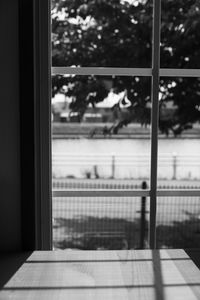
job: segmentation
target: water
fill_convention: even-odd
[[[112,177],[121,179],[128,178],[140,179],[144,178],[148,180],[150,172],[150,139],[53,139],[52,143],[53,161],[53,176],[58,178],[62,177],[93,178],[98,176],[101,178],[110,178]],[[158,176],[161,179],[200,179],[200,139],[160,139],[158,149],[159,153]]]

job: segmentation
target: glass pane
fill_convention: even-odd
[[[158,248],[200,248],[200,197],[159,197],[157,203],[157,245]]]
[[[161,68],[200,68],[200,2],[197,0],[192,0],[188,1],[182,0],[176,1],[166,0],[162,0],[162,12],[161,17],[162,21],[161,32]]]
[[[141,77],[67,76],[52,76],[52,178],[54,190],[119,189],[147,189],[149,185],[150,161],[150,117],[151,109],[150,94],[151,78]],[[105,249],[115,249],[142,248],[147,247],[147,227],[148,209],[146,199],[139,197],[128,198],[102,197],[98,198],[94,197],[69,197],[53,198],[53,234],[54,248]]]
[[[81,189],[109,188],[110,189],[141,189],[143,180],[149,186],[150,166],[150,116],[151,112],[150,89],[151,79],[144,77],[125,77],[81,76],[58,76],[52,77],[52,88],[53,92],[52,105],[52,157],[53,187],[56,189],[64,188]]]
[[[98,250],[102,249],[109,250],[117,250],[143,248],[148,248],[149,199],[145,197],[125,198],[103,197],[99,198],[95,197],[90,198],[84,197],[79,197],[73,198],[67,197],[57,198],[53,197],[53,245],[54,249],[65,249],[74,248],[84,250]]]
[[[185,189],[200,188],[200,136],[200,78],[161,78],[160,83],[160,106],[159,129],[160,131],[158,145],[158,188]]]
[[[51,0],[52,8],[51,12],[52,20],[52,66],[74,66],[97,67],[151,67],[152,11],[152,0],[81,0],[77,1],[71,0]]]

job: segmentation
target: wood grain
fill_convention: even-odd
[[[128,299],[147,300],[180,300],[178,299],[195,300],[200,299],[200,271],[194,264],[183,250],[133,250],[111,251],[79,251],[68,250],[64,251],[35,251],[31,255],[27,256],[23,264],[3,286],[0,295],[0,300],[14,299],[47,300],[56,299],[82,300],[86,299],[105,300],[117,299],[124,300]],[[3,265],[0,260],[1,275],[3,273],[1,266],[9,268],[9,261],[13,263],[8,254],[3,260]]]

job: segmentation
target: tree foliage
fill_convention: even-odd
[[[52,0],[52,66],[123,67],[151,67],[152,43],[152,0]],[[150,78],[118,76],[107,77],[101,76],[63,76],[59,75],[52,78],[52,91],[53,97],[56,93],[61,92],[73,98],[71,105],[72,111],[79,111],[82,116],[90,102],[94,106],[108,95],[111,89],[116,95],[125,90],[123,101],[129,100],[130,104],[126,118],[121,118],[116,126],[120,128],[134,120],[146,124],[150,123],[150,101]],[[162,0],[161,52],[161,68],[195,68],[200,67],[200,3],[196,0],[180,1]],[[196,78],[160,78],[160,114],[159,127],[162,132],[168,134],[170,130],[176,135],[200,120],[200,80]],[[171,103],[172,112],[168,117],[165,113],[166,109]]]

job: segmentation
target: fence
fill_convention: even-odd
[[[63,197],[61,198],[53,198],[53,239],[55,248],[102,249],[120,249],[143,248],[148,247],[147,239],[148,235],[149,211],[149,198],[144,198],[136,197],[132,198],[128,197],[117,198],[113,197],[96,197],[92,198],[82,197]],[[157,247],[178,248],[185,248],[200,247],[200,197],[159,197],[157,205]],[[129,189],[134,189],[141,188],[141,181],[133,182],[129,180],[80,180],[68,179],[70,180],[53,180],[53,189],[104,189],[108,188]],[[189,182],[187,186],[183,183],[178,185],[167,186],[169,188],[181,188],[186,187],[194,188],[198,187]],[[166,187],[162,182],[160,188]]]
[[[58,153],[53,153],[52,160],[53,174],[55,178],[64,177],[87,178],[111,178],[116,179],[125,178],[140,179],[149,178],[150,170],[150,156],[146,154],[140,154],[136,155],[130,154],[122,155],[114,153],[108,154],[101,154],[95,153],[95,155],[91,154]],[[186,178],[193,179],[200,179],[200,155],[183,155],[175,153],[166,153],[158,155],[158,177],[161,179],[173,179],[173,180]]]

